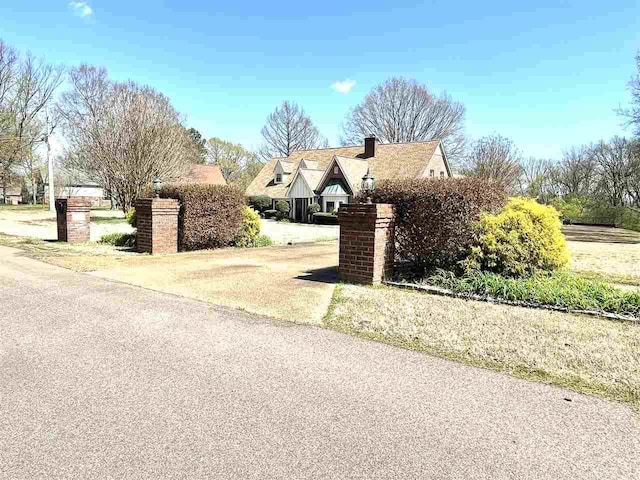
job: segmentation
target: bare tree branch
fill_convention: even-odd
[[[287,157],[294,151],[327,147],[327,142],[301,107],[292,102],[285,101],[267,117],[266,123],[261,132],[264,142],[259,153],[263,160],[268,160],[274,157]]]
[[[194,159],[193,142],[188,132],[181,123],[181,117],[171,104],[168,98],[150,87],[138,85],[132,82],[119,83],[110,80],[105,69],[84,65],[72,70],[70,76],[71,90],[63,95],[59,111],[69,143],[66,164],[80,170],[101,181],[104,188],[115,195],[121,208],[126,211],[156,176],[165,182],[173,180],[182,174]]]
[[[431,94],[426,87],[412,80],[394,77],[375,87],[362,102],[350,111],[343,127],[342,144],[361,144],[363,138],[369,135],[375,135],[380,141],[389,143],[423,141],[438,139],[443,141],[448,158],[454,163],[460,159],[463,154],[465,145],[464,127],[465,107],[461,103],[453,101],[445,92],[439,98]]]
[[[518,191],[520,186],[521,164],[521,157],[520,153],[511,140],[496,134],[482,138],[475,142],[465,160],[463,169],[463,173],[466,175],[482,177],[500,184],[509,192],[514,193]]]

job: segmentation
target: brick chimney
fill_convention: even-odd
[[[365,137],[365,145],[364,154],[362,158],[370,158],[375,156],[376,141],[376,137],[374,135],[370,135],[370,136]]]

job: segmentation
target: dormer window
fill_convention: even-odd
[[[280,173],[276,173],[275,178],[275,183],[280,184],[278,183],[282,183],[282,174]]]

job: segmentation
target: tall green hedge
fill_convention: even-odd
[[[180,203],[180,209],[178,233],[180,250],[194,250],[224,247],[230,245],[242,227],[242,211],[245,204],[245,198],[243,192],[236,187],[223,185],[168,185],[161,188],[160,197],[177,199]]]

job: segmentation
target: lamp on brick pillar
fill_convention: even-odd
[[[160,191],[161,187],[161,183],[160,178],[156,177],[153,179],[152,186],[154,198],[159,198]]]
[[[361,186],[362,191],[366,194],[366,202],[368,205],[372,203],[371,195],[375,189],[375,178],[370,172],[369,167],[365,175],[362,179]]]

